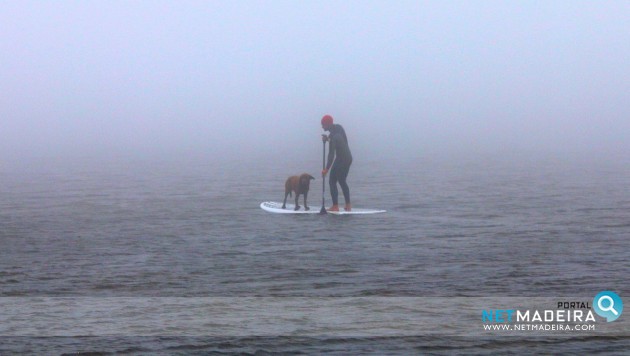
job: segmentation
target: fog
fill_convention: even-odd
[[[0,157],[4,161],[34,157],[180,156],[210,155],[236,158],[289,150],[320,154],[321,115],[330,114],[346,128],[354,155],[467,154],[501,152],[578,153],[602,155],[627,152],[630,125],[630,1],[404,1],[4,1],[0,3]]]

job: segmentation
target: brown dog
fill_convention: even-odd
[[[307,197],[310,186],[310,180],[314,180],[315,178],[309,174],[304,173],[299,176],[292,176],[287,179],[285,183],[285,195],[283,204],[282,208],[285,209],[286,205],[287,196],[291,195],[292,192],[295,192],[295,209],[296,211],[300,209],[300,207],[298,204],[298,199],[300,194],[304,194],[304,201],[305,211],[310,209],[307,204]]]

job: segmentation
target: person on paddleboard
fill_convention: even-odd
[[[330,131],[329,135],[322,134],[322,140],[329,143],[329,152],[326,166],[322,171],[322,177],[325,177],[330,170],[329,184],[333,205],[327,210],[332,211],[339,211],[338,202],[338,193],[337,182],[341,187],[345,201],[345,211],[351,211],[350,191],[346,180],[353,159],[349,148],[348,141],[345,131],[341,125],[333,123],[333,118],[329,115],[325,115],[321,120],[321,124],[324,131]]]

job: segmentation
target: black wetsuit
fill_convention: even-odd
[[[352,156],[348,144],[347,137],[345,131],[341,125],[335,124],[328,130],[330,131],[329,140],[329,153],[326,168],[330,170],[329,182],[333,205],[338,205],[338,196],[337,181],[342,189],[346,204],[350,204],[350,192],[346,180],[352,161]]]

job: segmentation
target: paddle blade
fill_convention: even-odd
[[[320,212],[320,214],[327,214],[327,212],[324,206],[322,206]]]

